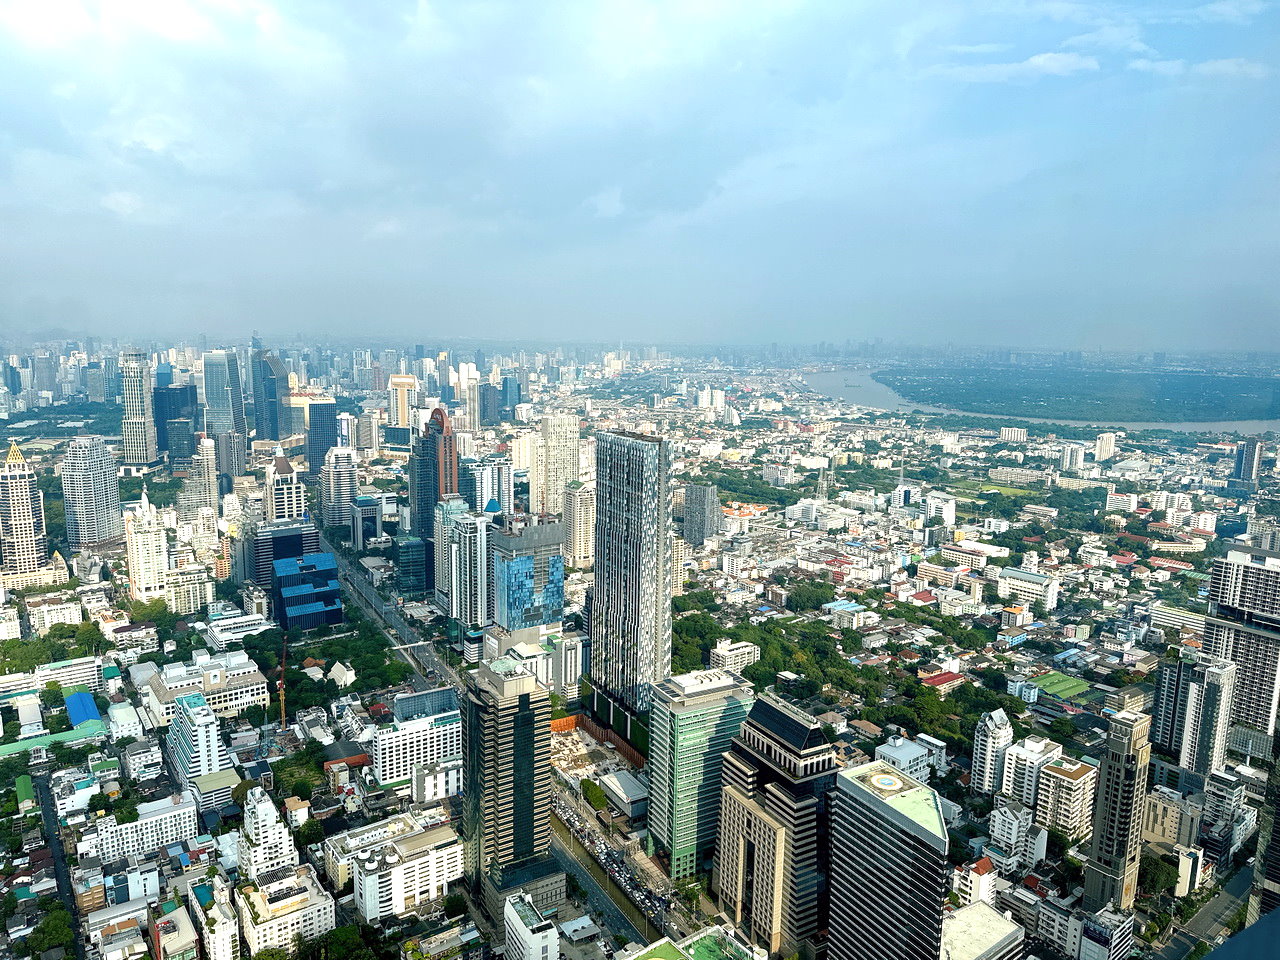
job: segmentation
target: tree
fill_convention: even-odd
[[[110,798],[105,793],[97,793],[90,797],[88,808],[90,812],[100,812],[109,810],[111,806]]]
[[[1168,863],[1162,858],[1148,855],[1141,858],[1139,870],[1139,888],[1146,893],[1153,895],[1175,890],[1178,880],[1178,871],[1176,867]]]
[[[598,811],[603,810],[607,807],[608,803],[607,798],[602,788],[592,780],[584,778],[581,783],[581,790],[584,800],[594,809]]]
[[[47,708],[59,705],[63,702],[61,684],[56,681],[50,681],[40,693],[40,698],[42,706]]]
[[[302,823],[297,832],[297,836],[300,843],[307,846],[317,843],[323,840],[325,835],[323,825],[316,818],[311,818]]]
[[[254,787],[260,785],[258,780],[253,779],[243,780],[234,788],[231,795],[233,803],[243,808],[249,791]]]
[[[463,915],[466,911],[466,901],[464,896],[460,893],[455,892],[449,894],[445,899],[443,905],[443,910],[447,917],[457,917]]]
[[[303,778],[298,778],[292,785],[292,795],[303,800],[310,800],[313,795],[313,786],[309,779]]]

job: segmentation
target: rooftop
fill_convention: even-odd
[[[939,798],[935,791],[883,761],[876,760],[841,772],[837,781],[839,788],[851,794],[862,794],[872,805],[897,813],[917,828],[916,832],[945,851],[948,841],[948,833]]]

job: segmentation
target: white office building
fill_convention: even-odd
[[[1062,756],[1062,746],[1042,736],[1031,735],[1008,747],[1005,753],[1003,777],[1000,792],[1006,797],[1019,801],[1029,807],[1035,807],[1040,770]]]
[[[334,929],[336,925],[335,900],[320,885],[312,867],[307,864],[275,871],[259,879],[240,886],[236,900],[242,935],[252,957],[270,948],[292,951],[297,938],[314,939]]]
[[[103,863],[110,863],[127,857],[148,854],[169,844],[194,838],[200,831],[197,805],[192,793],[185,792],[154,801],[138,804],[138,820],[126,823],[118,823],[114,814],[109,814],[96,821],[96,854]]]
[[[409,786],[415,767],[439,768],[446,767],[452,771],[451,780],[458,787],[450,793],[461,793],[462,724],[456,692],[452,687],[442,687],[435,690],[397,696],[392,706],[393,720],[376,728],[369,748],[374,776],[382,786]]]
[[[449,884],[463,877],[465,865],[464,848],[456,832],[450,826],[440,826],[389,841],[377,848],[362,851],[355,857],[352,867],[355,906],[361,918],[367,923],[376,924],[389,918],[403,916],[444,898]]]
[[[511,960],[560,960],[559,936],[555,923],[542,915],[528,894],[521,893],[506,899],[504,904],[505,954]]]

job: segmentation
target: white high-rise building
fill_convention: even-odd
[[[1042,736],[1031,735],[1006,748],[1002,781],[1000,793],[1029,807],[1035,807],[1040,770],[1062,756],[1062,746]]]
[[[990,843],[983,850],[1004,876],[1018,875],[1043,860],[1047,852],[1048,831],[1035,823],[1034,810],[1018,801],[1000,801],[994,808],[989,818]]]
[[[448,885],[464,877],[465,867],[464,847],[454,829],[448,826],[439,826],[388,841],[383,845],[358,855],[352,865],[354,903],[361,919],[371,924],[410,913],[420,906],[441,899],[447,892]]]
[[[320,886],[314,868],[308,865],[301,865],[291,869],[278,871],[260,881],[244,885],[239,889],[236,900],[242,934],[252,957],[272,947],[288,953],[293,950],[299,937],[310,941],[334,929],[336,925],[336,910],[334,898]]]
[[[211,509],[215,517],[220,506],[216,450],[216,445],[212,439],[204,438],[198,442],[195,454],[191,457],[191,468],[179,494],[179,514],[185,519],[191,519],[199,516],[202,509]]]
[[[202,909],[192,911],[196,917],[203,946],[203,956],[208,960],[240,960],[240,939],[238,922],[231,896],[230,884],[219,874],[192,887],[199,900]]]
[[[29,574],[40,570],[46,563],[49,553],[42,494],[39,488],[35,473],[15,443],[11,442],[5,461],[0,467],[0,570],[7,574]]]
[[[975,729],[973,743],[973,758],[971,776],[971,784],[974,791],[985,794],[993,794],[1002,790],[1006,749],[1013,743],[1014,732],[1012,725],[1003,709],[998,709],[982,715]]]
[[[141,468],[156,463],[159,458],[153,404],[152,370],[148,355],[142,351],[128,350],[120,355],[121,392],[123,404],[120,457],[122,463],[127,467]]]
[[[119,541],[124,531],[120,502],[116,458],[101,437],[76,437],[69,445],[62,465],[61,476],[68,543],[73,551]]]
[[[193,839],[200,831],[198,807],[191,792],[184,792],[153,801],[137,804],[137,820],[119,824],[114,813],[96,820],[96,854],[103,863],[110,863],[129,857],[150,854],[172,843]]]
[[[170,763],[176,778],[183,788],[191,788],[200,777],[231,769],[233,765],[225,744],[220,735],[218,718],[200,693],[180,696],[175,702],[176,709],[166,739]]]
[[[307,509],[306,488],[300,481],[297,473],[280,448],[277,448],[275,456],[266,468],[263,506],[265,519],[269,521],[278,520],[291,520],[304,518]]]
[[[504,903],[505,947],[506,955],[513,960],[560,960],[559,935],[554,921],[545,918],[535,905],[533,899],[526,893],[522,892],[508,898]]]
[[[653,435],[620,432],[601,434],[597,439],[597,510],[595,530],[595,578],[591,617],[592,658],[591,673],[597,690],[632,713],[648,712],[652,686],[671,674],[671,522],[670,452],[667,440]]]
[[[389,396],[388,425],[395,427],[412,427],[411,412],[416,403],[419,384],[417,377],[411,374],[397,373],[389,375],[387,384]]]
[[[168,536],[157,509],[151,504],[144,484],[140,506],[125,517],[126,559],[131,599],[140,602],[147,602],[164,597],[169,561]]]
[[[437,602],[448,617],[466,626],[483,627],[489,622],[489,519],[482,514],[464,513],[453,519],[446,532],[446,564],[444,568],[437,567]],[[440,543],[440,527],[437,531],[437,544]]]
[[[578,479],[579,465],[579,420],[576,414],[553,414],[544,418],[541,424],[541,448],[530,478],[530,512],[540,514],[561,514],[563,507],[564,491],[568,484]]]
[[[1095,766],[1067,757],[1060,757],[1042,768],[1039,773],[1036,806],[1036,822],[1048,829],[1057,831],[1073,841],[1089,840],[1092,832],[1092,818],[1098,771]]]
[[[1096,437],[1094,448],[1094,460],[1100,463],[1105,462],[1113,458],[1116,452],[1116,434],[1111,432],[1103,432]]]
[[[564,554],[566,565],[579,568],[590,566],[594,561],[594,530],[596,514],[595,484],[584,484],[575,481],[564,491],[563,512],[565,527]]]
[[[407,787],[417,767],[448,772],[449,793],[461,793],[462,723],[456,692],[449,686],[434,690],[398,696],[392,704],[393,721],[376,728],[369,746],[373,775],[384,788]]]
[[[355,501],[358,490],[358,460],[353,448],[336,446],[328,449],[320,473],[320,492],[324,523],[328,526],[344,525],[350,522],[350,506]]]
[[[243,820],[238,848],[238,865],[241,878],[257,881],[278,870],[298,866],[299,855],[288,828],[282,819],[276,806],[263,788],[256,786],[250,789],[245,800]]]

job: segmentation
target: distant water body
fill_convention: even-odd
[[[1193,433],[1240,433],[1249,435],[1280,431],[1280,420],[1253,420],[1206,422],[1139,422],[1107,421],[1104,425],[1098,422],[1027,416],[984,413],[932,406],[906,399],[887,386],[873,379],[871,370],[836,370],[805,375],[804,379],[813,390],[821,394],[862,406],[894,412],[906,413],[917,410],[928,413],[951,414],[985,417],[995,420],[1017,420],[1078,426],[1102,425],[1119,427],[1131,430],[1165,430]]]

